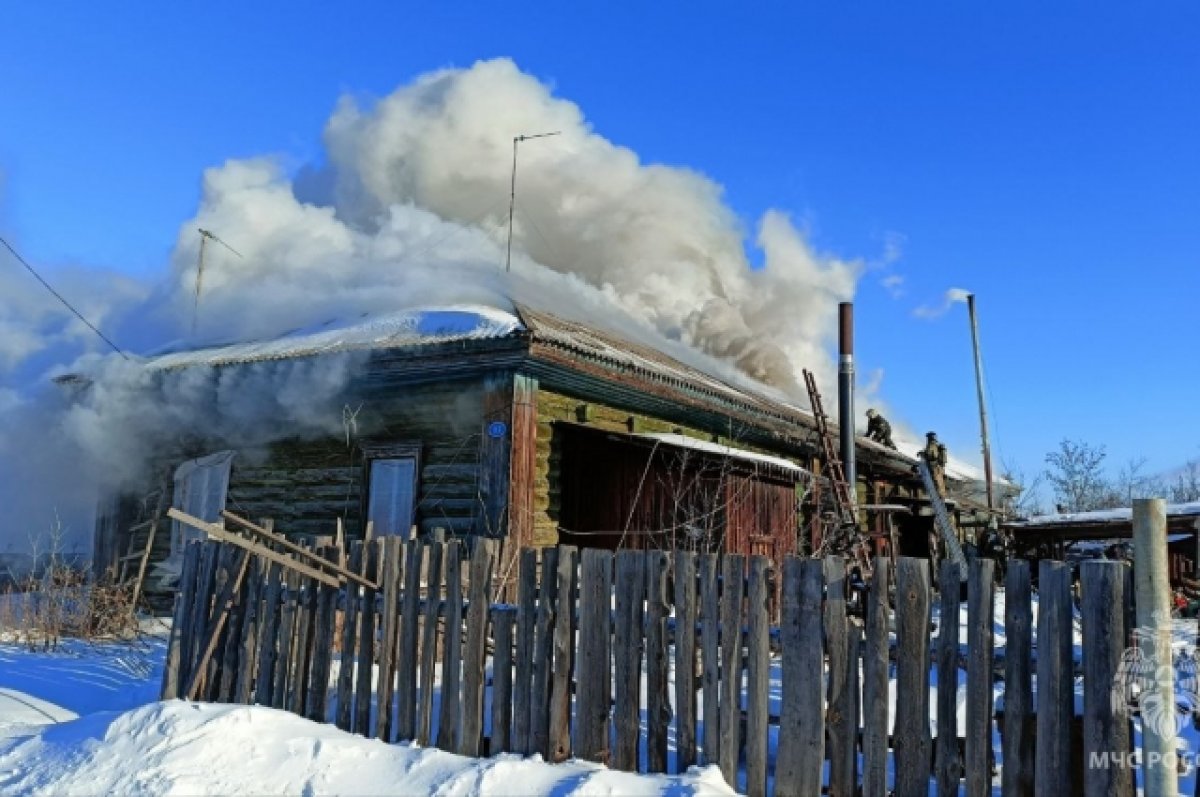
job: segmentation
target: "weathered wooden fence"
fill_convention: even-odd
[[[560,548],[520,551],[516,605],[491,603],[495,548],[480,540],[468,554],[462,544],[388,539],[351,545],[345,567],[372,585],[307,576],[228,544],[196,543],[187,548],[162,694],[275,706],[385,740],[412,740],[471,756],[513,751],[559,761],[574,756],[629,771],[682,771],[694,764],[716,764],[729,782],[751,794],[820,795],[899,795],[991,793],[995,764],[1004,795],[1132,794],[1129,722],[1113,714],[1109,693],[1128,633],[1131,592],[1127,566],[1115,562],[1087,563],[1082,571],[1084,708],[1082,719],[1075,716],[1071,582],[1065,564],[1041,563],[1036,655],[1033,646],[1030,568],[1020,560],[1008,567],[1003,617],[995,617],[993,563],[972,562],[967,583],[967,645],[959,645],[960,574],[952,564],[940,571],[939,633],[931,632],[934,582],[927,560],[899,559],[893,596],[885,588],[849,593],[842,560],[789,558],[776,574],[765,557]],[[1006,656],[996,662],[992,631],[999,620],[1004,626]],[[773,630],[767,610],[778,586],[782,623]],[[889,561],[878,560],[874,584],[889,584]],[[1084,768],[1090,753],[1108,754],[1109,767]],[[992,689],[1004,680],[1004,711],[995,712]],[[965,681],[965,727],[958,727],[958,693]],[[1000,762],[994,762],[993,733],[1001,737]],[[325,558],[341,562],[342,551],[325,549]]]

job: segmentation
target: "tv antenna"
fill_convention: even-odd
[[[560,135],[562,131],[553,131],[544,133],[528,135],[519,135],[513,138],[513,160],[510,193],[510,200],[506,262],[506,272],[511,272],[511,251],[513,228],[513,219],[515,204],[515,183],[516,177],[518,145],[524,141]]]
[[[195,298],[192,325],[192,336],[196,333],[204,267],[205,248],[208,240],[212,240],[221,245],[238,257],[243,258],[240,253],[213,233],[202,228],[197,228],[200,235],[200,241],[195,292]]]

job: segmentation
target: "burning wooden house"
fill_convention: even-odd
[[[329,535],[339,519],[350,537],[360,536],[370,521],[375,535],[426,533],[440,529],[450,536],[484,535],[506,539],[509,548],[570,543],[583,546],[680,548],[784,557],[826,539],[829,491],[815,417],[780,394],[712,367],[677,343],[652,346],[538,309],[518,305],[512,312],[480,307],[408,311],[290,335],[270,341],[165,354],[146,364],[165,373],[208,368],[224,373],[268,362],[310,362],[349,354],[355,364],[337,402],[341,428],[321,436],[299,436],[251,446],[239,436],[193,430],[185,447],[154,453],[165,466],[159,496],[126,494],[101,515],[95,538],[95,568],[119,567],[149,548],[150,571],[169,581],[173,562],[191,531],[163,520],[151,547],[145,541],[169,505],[214,522],[224,507],[245,517],[273,519],[276,529],[291,535]],[[863,511],[861,517],[882,548],[895,539],[905,554],[927,551],[931,522],[913,458],[860,437],[857,448],[858,505],[901,511]]]

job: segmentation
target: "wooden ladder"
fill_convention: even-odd
[[[873,572],[868,539],[859,533],[855,505],[855,497],[847,480],[835,440],[812,372],[804,368],[803,374],[821,444],[823,457],[841,525],[850,535],[849,549],[864,578],[869,578]]]
[[[149,515],[129,528],[129,542],[126,554],[119,559],[118,583],[124,583],[130,577],[132,564],[137,562],[137,568],[134,576],[131,606],[135,612],[143,588],[148,565],[158,530],[171,504],[171,469],[164,469],[161,474],[157,488],[143,497],[143,505],[149,507],[152,501],[154,507]]]

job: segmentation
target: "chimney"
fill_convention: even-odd
[[[839,303],[839,346],[838,393],[840,444],[840,453],[845,475],[852,499],[856,501],[856,466],[854,397],[855,381],[853,357],[853,304],[849,302]]]

